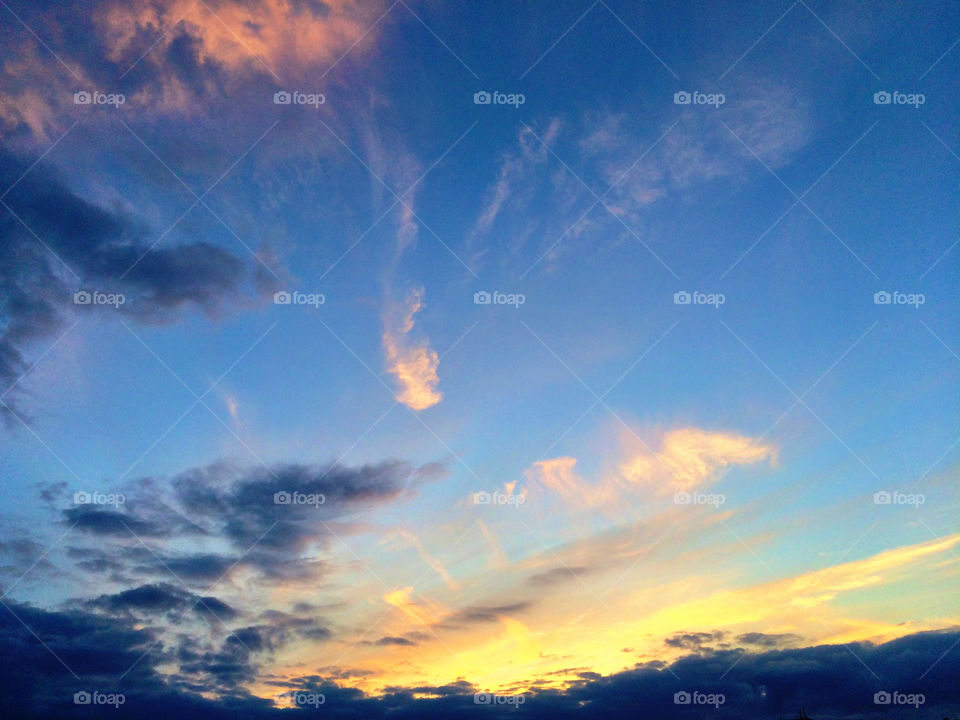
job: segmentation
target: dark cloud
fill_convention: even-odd
[[[238,614],[233,608],[215,597],[196,595],[170,584],[150,584],[112,594],[104,594],[86,603],[87,606],[113,614],[137,614],[178,616],[191,609],[199,614],[207,613],[221,620],[234,619]]]
[[[420,482],[421,471],[396,460],[354,468],[312,465],[284,465],[246,469],[222,463],[191,470],[164,484],[152,478],[134,483],[126,493],[126,503],[120,506],[78,505],[62,512],[64,522],[86,535],[113,538],[122,544],[111,558],[104,557],[101,548],[91,548],[87,557],[80,547],[70,551],[89,569],[130,577],[175,578],[185,583],[210,584],[227,575],[234,568],[255,568],[265,580],[312,581],[326,573],[326,563],[298,556],[309,543],[326,543],[331,537],[331,523],[338,525],[338,533],[349,532],[360,513],[396,499],[410,486]],[[235,553],[175,553],[166,549],[168,541],[190,534],[220,539],[231,545]],[[304,504],[277,502],[278,493],[312,496],[317,502]],[[145,540],[160,547],[145,548]],[[118,558],[123,562],[122,569],[115,564]]]
[[[290,568],[283,569],[290,552],[301,549],[308,541],[326,537],[325,523],[342,520],[361,510],[398,498],[416,472],[404,463],[392,461],[355,468],[332,466],[285,465],[241,470],[220,464],[187,472],[174,479],[173,486],[178,502],[195,522],[230,540],[237,548],[244,551],[257,546],[243,561],[255,565],[264,571],[288,575]],[[313,497],[315,501],[298,504],[292,493]]]
[[[42,163],[31,168],[32,161],[0,146],[0,191],[7,191],[0,211],[0,389],[9,389],[28,368],[27,354],[34,342],[49,338],[64,327],[67,315],[108,312],[140,322],[160,323],[175,320],[181,310],[192,306],[212,314],[240,296],[252,296],[262,287],[264,267],[255,261],[200,240],[176,243],[171,236],[154,245],[160,234],[120,209],[106,209],[76,195]],[[73,293],[80,291],[124,294],[125,302],[117,307],[74,304]],[[15,392],[3,402],[10,405],[19,393]]]
[[[14,580],[19,580],[27,573],[43,576],[56,568],[45,556],[46,548],[27,538],[17,538],[5,541],[0,541],[0,574],[13,577]]]
[[[404,637],[390,636],[384,636],[375,641],[365,641],[365,644],[376,646],[416,646],[418,643]]]
[[[127,511],[112,510],[98,505],[81,505],[63,511],[64,520],[75,529],[95,535],[119,536],[132,538],[139,536],[150,538],[168,536],[172,529],[150,520],[140,518]]]
[[[803,640],[797,635],[789,633],[783,634],[769,634],[757,632],[751,632],[736,636],[736,642],[745,645],[752,645],[767,648],[777,647],[797,643]]]
[[[225,576],[234,565],[238,562],[238,558],[210,553],[201,553],[193,555],[175,556],[160,554],[155,555],[151,554],[154,563],[136,567],[138,571],[159,574],[172,574],[182,581],[195,581],[207,583],[214,582]]]
[[[576,567],[557,567],[544,572],[532,575],[526,580],[529,584],[540,587],[550,586],[562,581],[571,579],[588,574],[595,569],[585,566],[578,566]]]
[[[723,630],[714,632],[705,632],[683,633],[672,636],[665,639],[665,644],[670,647],[699,651],[709,644],[722,641],[726,634]]]
[[[323,669],[322,674],[271,680],[278,694],[294,690],[323,693],[326,716],[354,720],[387,718],[440,720],[481,717],[496,720],[523,716],[533,720],[587,718],[615,720],[639,717],[696,718],[708,715],[720,719],[793,717],[802,706],[814,719],[893,720],[952,717],[960,700],[960,654],[949,651],[960,641],[960,629],[913,634],[881,645],[858,643],[744,653],[734,650],[683,657],[667,668],[650,664],[609,676],[580,669],[578,681],[565,690],[541,690],[526,694],[523,706],[474,704],[475,686],[466,678],[441,686],[390,687],[382,697],[372,699],[357,689],[338,684],[370,671]],[[238,684],[257,676],[252,655],[269,652],[268,623],[235,629],[218,646],[184,642],[176,647],[151,649],[156,638],[152,630],[134,629],[133,621],[122,616],[107,617],[82,611],[54,612],[8,602],[0,606],[0,698],[6,718],[51,720],[78,714],[71,697],[82,688],[126,693],[126,703],[109,714],[111,718],[161,719],[284,718],[291,712],[272,709],[269,701],[248,696]],[[926,702],[919,708],[873,704],[874,693],[884,690],[923,694]],[[725,701],[718,709],[674,704],[674,692],[724,693]],[[160,677],[157,667],[174,663],[180,668],[174,676]],[[277,622],[291,617],[276,615]]]
[[[455,623],[483,623],[496,621],[500,616],[521,613],[530,607],[530,602],[517,602],[512,604],[497,606],[472,606],[459,610],[449,617],[448,621]]]

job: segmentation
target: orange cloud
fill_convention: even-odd
[[[320,93],[325,89],[309,85],[333,66],[348,52],[359,57],[373,46],[380,25],[374,25],[387,6],[380,0],[362,4],[346,0],[325,0],[322,12],[312,10],[308,3],[291,0],[208,0],[199,3],[192,0],[126,0],[91,4],[89,12],[93,33],[100,41],[91,44],[63,27],[53,39],[49,38],[49,50],[26,35],[22,49],[0,62],[0,128],[28,127],[36,140],[48,140],[64,132],[76,111],[71,96],[79,90],[126,94],[125,112],[182,112],[202,109],[201,97],[218,97],[254,76],[269,76],[277,87]],[[104,57],[87,57],[90,48],[106,48]],[[45,22],[56,27],[59,19],[52,10]],[[110,62],[117,71],[103,74],[103,62]],[[181,56],[187,55],[196,72],[187,70]],[[64,64],[50,61],[51,49]]]
[[[395,397],[400,402],[415,410],[424,410],[440,402],[443,396],[436,388],[439,382],[437,371],[439,360],[437,353],[431,349],[426,341],[416,343],[409,341],[409,334],[414,326],[414,316],[423,306],[423,289],[413,291],[404,305],[389,307],[385,317],[382,341],[386,354],[387,370],[395,379],[399,387]]]
[[[541,488],[556,495],[569,505],[578,505],[582,507],[594,507],[606,504],[616,499],[619,491],[614,482],[602,481],[598,483],[589,483],[576,473],[575,467],[578,459],[571,457],[558,457],[536,462],[526,471],[525,476],[532,488]]]
[[[670,493],[702,487],[715,481],[720,471],[733,464],[752,464],[775,456],[775,448],[739,434],[712,432],[694,427],[670,430],[662,436],[660,451],[653,450],[635,435],[625,438],[629,447],[626,460],[618,465],[615,470],[594,481],[586,480],[576,472],[577,458],[560,457],[534,462],[524,475],[533,490],[541,496],[553,494],[571,507],[588,508],[615,508],[624,495],[640,489],[650,489],[657,493]]]
[[[670,430],[663,435],[660,451],[654,451],[645,446],[635,450],[630,458],[619,466],[619,474],[626,482],[641,486],[652,486],[667,493],[694,489],[715,481],[718,472],[733,464],[752,464],[775,456],[775,449],[754,439],[731,433],[715,433],[693,427]]]
[[[332,63],[346,50],[359,41],[379,13],[378,8],[368,5],[366,12],[349,0],[324,0],[325,12],[316,14],[304,4],[286,0],[262,0],[258,2],[240,2],[221,0],[197,3],[192,0],[169,0],[164,3],[118,3],[109,7],[102,16],[101,22],[111,50],[109,59],[121,65],[141,55],[142,36],[156,36],[160,39],[150,53],[160,56],[178,38],[174,28],[178,23],[194,38],[199,40],[197,50],[199,62],[213,62],[233,70],[255,70],[281,74],[324,63]]]
[[[408,586],[391,592],[385,595],[383,599],[390,605],[398,609],[417,624],[423,626],[430,626],[446,613],[444,609],[432,603],[414,601],[412,597],[413,588]]]

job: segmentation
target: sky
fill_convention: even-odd
[[[478,2],[303,0],[0,0],[0,686],[10,717],[272,717],[321,712],[338,717],[703,717],[926,718],[954,716],[960,703],[960,436],[960,327],[957,309],[960,251],[960,10],[955,3],[833,2]]]

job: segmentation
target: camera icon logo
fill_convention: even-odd
[[[283,305],[287,305],[291,304],[291,294],[286,291],[279,291],[274,294],[273,300],[274,304]]]
[[[887,505],[891,504],[891,494],[886,491],[881,491],[874,493],[873,498],[875,504],[882,505]]]
[[[674,293],[674,304],[679,305],[687,305],[691,303],[691,294],[686,291],[681,291]]]
[[[874,694],[874,703],[880,705],[886,705],[891,704],[892,697],[890,693],[886,691],[880,691]]]
[[[74,503],[78,505],[85,504],[90,504],[92,500],[91,494],[85,491],[79,491],[74,493]]]
[[[277,505],[289,505],[291,502],[291,494],[286,491],[279,491],[274,494],[274,503]]]
[[[481,105],[487,105],[491,104],[492,97],[490,93],[486,91],[478,91],[473,95],[474,104]]]
[[[91,696],[89,692],[85,691],[79,691],[74,694],[73,698],[74,704],[81,705],[87,705],[91,703]]]
[[[879,91],[874,93],[873,100],[875,105],[889,105],[891,102],[891,94],[886,91]]]
[[[891,303],[891,294],[886,291],[879,291],[874,294],[874,305],[887,305]]]
[[[674,495],[674,503],[684,505],[691,504],[692,500],[691,494],[685,491],[681,491]]]
[[[474,293],[474,304],[479,305],[486,305],[491,304],[492,298],[490,293],[486,291],[479,291]]]
[[[276,91],[273,96],[273,100],[274,104],[281,105],[287,105],[291,104],[292,96],[290,92],[286,91]]]
[[[92,296],[89,292],[81,290],[73,294],[73,300],[74,304],[79,305],[87,305],[91,303]]]
[[[686,91],[679,91],[674,94],[674,104],[681,105],[687,105],[691,104],[692,97],[690,93]]]
[[[490,693],[486,693],[483,692],[479,693],[475,693],[474,698],[474,703],[480,705],[487,705],[492,703],[493,695]]]
[[[79,91],[74,93],[73,98],[74,104],[83,105],[87,105],[91,104],[92,100],[92,95],[87,91]]]
[[[473,493],[473,504],[491,504],[491,496],[489,492],[483,491]]]
[[[673,698],[674,700],[674,704],[682,705],[686,705],[691,704],[692,698],[691,694],[686,691],[681,691],[674,694]]]

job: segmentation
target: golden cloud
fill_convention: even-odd
[[[409,335],[414,326],[414,316],[423,306],[423,290],[413,291],[405,304],[390,306],[385,316],[382,342],[386,354],[387,370],[394,377],[399,388],[395,396],[398,401],[415,410],[424,410],[440,402],[443,396],[436,388],[439,382],[437,371],[439,360],[437,353],[425,342],[410,342]]]
[[[666,492],[686,491],[701,487],[715,480],[718,472],[733,464],[752,464],[775,456],[775,449],[771,446],[738,434],[710,432],[699,428],[689,427],[672,430],[663,435],[660,451],[654,451],[646,445],[636,450],[628,460],[619,466],[619,474],[626,482],[641,486],[651,486]]]

